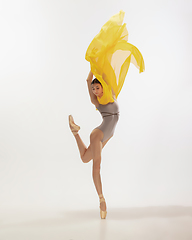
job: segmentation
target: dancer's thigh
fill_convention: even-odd
[[[102,145],[102,149],[106,144],[111,138],[110,136],[110,138],[103,142]]]
[[[89,161],[93,159],[93,158],[90,145],[89,146],[86,151],[83,157],[82,158],[82,159],[84,163],[88,163]],[[109,140],[110,138],[109,139],[102,143],[102,148],[104,148],[104,147]]]

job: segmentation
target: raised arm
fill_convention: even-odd
[[[87,78],[87,82],[90,98],[92,103],[97,107],[99,104],[99,103],[95,94],[93,94],[92,90],[91,83],[93,79],[93,74],[90,70],[88,77]]]

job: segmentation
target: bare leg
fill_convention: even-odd
[[[90,148],[87,148],[79,135],[80,134],[76,134],[75,137],[77,144],[80,154],[82,161],[86,163],[90,161],[92,158],[92,154],[90,150],[88,151],[86,151]]]
[[[88,163],[91,159],[93,159],[92,153],[91,146],[90,146],[87,148],[79,135],[80,134],[78,134],[74,135],[74,136],[76,140],[77,144],[80,154],[81,158],[84,163]],[[106,141],[102,143],[102,148],[104,147],[109,140],[110,139],[106,140]]]
[[[100,173],[101,155],[102,145],[101,140],[103,137],[103,133],[102,131],[98,129],[94,129],[90,136],[90,145],[93,158],[93,170],[92,175],[93,173],[93,179],[98,195],[101,195],[102,193],[102,186]],[[106,211],[106,203],[104,202],[103,201],[100,205],[101,210]]]
[[[103,137],[103,133],[102,131],[98,129],[94,129],[90,136],[90,145],[87,149],[86,147],[79,135],[79,134],[74,135],[75,138],[77,143],[82,161],[85,163],[89,162],[92,158],[93,160],[93,169],[92,174],[95,187],[98,194],[98,195],[102,194],[102,186],[100,173],[101,155],[101,151],[104,146],[105,146],[109,139],[102,143],[101,144],[101,140]],[[105,202],[101,202],[100,206],[101,208],[101,210],[106,211],[106,204]]]
[[[76,140],[78,148],[79,148],[80,155],[83,162],[88,162],[92,159],[92,155],[90,150],[89,148],[87,149],[85,145],[79,135],[78,132],[80,128],[79,126],[74,123],[74,120],[72,116],[70,114],[69,116],[69,126]],[[90,151],[87,151],[88,150]]]
[[[101,140],[103,137],[103,133],[102,131],[98,129],[94,129],[91,134],[90,137],[90,145],[87,149],[86,147],[79,135],[78,133],[78,129],[72,124],[70,127],[73,133],[76,140],[77,144],[80,154],[82,161],[86,163],[93,159],[93,179],[98,195],[102,195],[102,186],[100,173],[101,155],[101,151],[109,139],[106,141],[102,143],[101,144]],[[105,202],[101,202],[100,205],[100,207],[102,211],[106,211],[106,204]],[[74,123],[73,120],[72,118],[72,122]],[[74,133],[75,131],[75,135]]]

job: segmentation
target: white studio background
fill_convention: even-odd
[[[109,207],[156,206],[178,205],[185,206],[192,205],[192,92],[191,64],[192,48],[192,6],[191,1],[183,0],[136,1],[118,0],[113,1],[105,0],[76,0],[70,1],[62,0],[0,0],[0,9],[0,118],[0,207],[5,209],[18,208],[56,207],[64,209],[79,209],[98,208],[98,200],[92,179],[92,163],[85,164],[81,162],[75,140],[68,127],[68,115],[73,114],[76,123],[81,126],[80,133],[87,146],[89,142],[89,135],[92,130],[101,123],[101,117],[90,102],[85,79],[89,71],[89,64],[85,59],[85,51],[93,38],[108,19],[122,9],[125,13],[124,21],[127,25],[129,36],[129,42],[136,46],[141,52],[144,58],[146,69],[144,73],[140,74],[134,65],[130,65],[129,71],[123,88],[118,99],[120,110],[120,118],[114,136],[104,148],[102,156],[102,176],[104,193]]]

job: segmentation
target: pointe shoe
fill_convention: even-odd
[[[100,215],[101,219],[105,219],[107,214],[107,211],[102,211],[100,207]],[[102,194],[99,195],[100,200],[100,204],[102,202],[105,202],[105,200]]]
[[[80,127],[74,123],[74,119],[73,119],[72,115],[69,115],[69,125],[71,130],[74,135],[76,135],[80,129]]]

